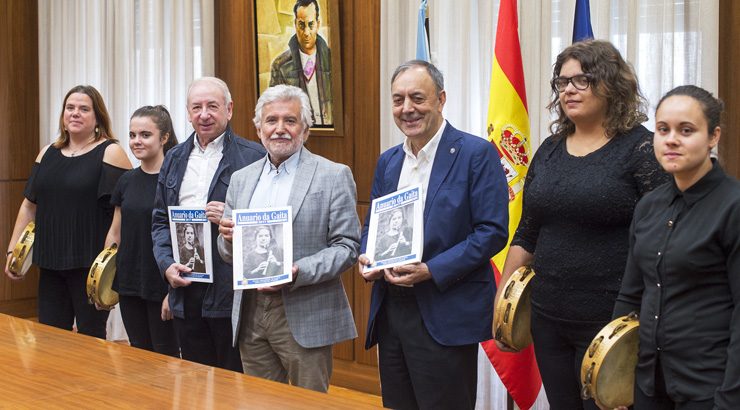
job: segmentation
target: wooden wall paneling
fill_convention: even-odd
[[[719,97],[725,102],[725,113],[723,117],[723,130],[720,142],[719,152],[721,164],[727,173],[740,179],[740,93],[740,77],[736,75],[737,68],[740,64],[740,10],[740,2],[729,0],[720,0],[719,37]]]
[[[253,1],[239,0],[217,0],[214,4],[214,14],[216,21],[214,33],[215,43],[215,75],[223,80],[228,84],[234,103],[234,112],[231,121],[232,128],[237,134],[258,141],[252,120],[256,102],[255,65],[256,46],[254,39],[254,18]]]
[[[358,188],[358,202],[369,204],[374,167],[380,152],[380,86],[390,86],[380,83],[380,1],[363,1],[354,2],[355,10],[352,22],[355,42],[354,49],[358,51],[353,62],[356,72],[352,86],[354,103],[357,108],[353,113],[352,121],[355,146],[355,161],[353,170]],[[359,216],[364,219],[364,213]]]
[[[0,121],[4,126],[4,132],[0,134],[0,242],[1,246],[8,246],[19,207],[23,199],[23,190],[39,148],[39,127],[38,30],[38,6],[36,1],[14,0],[0,0],[0,48],[0,113]],[[35,315],[38,278],[37,270],[34,266],[23,281],[12,281],[3,274],[0,275],[0,312],[26,317]],[[3,258],[3,269],[7,259]]]
[[[357,363],[373,366],[377,366],[377,346],[367,351],[365,348],[365,341],[367,333],[367,324],[370,308],[370,300],[372,284],[364,281],[360,276],[358,266],[355,270],[357,280],[355,281],[354,288],[353,312],[358,328],[358,338],[355,339],[355,359]],[[358,205],[358,213],[364,217],[370,205]]]
[[[0,36],[3,40],[0,44],[0,105],[0,119],[5,129],[0,138],[0,180],[25,180],[28,176],[34,160],[39,150],[38,126],[39,122],[38,103],[39,88],[38,81],[38,42],[37,3],[20,0],[2,0],[0,4]]]

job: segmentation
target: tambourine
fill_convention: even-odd
[[[27,272],[32,264],[33,254],[33,246],[35,234],[35,225],[34,221],[30,221],[24,229],[10,256],[10,262],[8,268],[11,272],[17,276],[24,276]]]
[[[584,356],[581,367],[582,397],[585,400],[593,398],[600,404],[609,408],[632,405],[634,400],[634,388],[635,370],[638,360],[639,338],[639,319],[637,314],[633,312],[626,316],[619,317],[608,324],[598,333],[591,343]]]
[[[505,284],[494,311],[494,335],[495,339],[516,350],[521,350],[532,343],[532,339],[530,327],[531,313],[531,304],[530,297],[531,289],[529,285],[535,274],[534,270],[530,267],[523,266],[516,270],[509,278]]]
[[[111,308],[118,303],[119,297],[118,293],[112,289],[112,285],[116,271],[116,264],[117,244],[114,243],[109,247],[105,249],[98,255],[90,269],[86,284],[86,289],[89,303],[95,303],[101,307],[107,309]]]

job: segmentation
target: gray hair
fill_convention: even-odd
[[[261,116],[263,107],[268,104],[278,101],[295,100],[299,102],[301,106],[301,119],[304,125],[304,131],[313,125],[313,116],[308,96],[303,90],[297,87],[288,85],[281,84],[269,88],[259,97],[255,109],[255,115],[253,119],[255,125],[258,130],[261,126]]]
[[[226,105],[231,104],[232,100],[231,94],[227,85],[224,81],[216,77],[202,77],[193,81],[190,85],[188,89],[187,99],[189,103],[191,90],[197,85],[202,83],[206,83],[217,86],[222,92]]]
[[[434,82],[437,94],[438,94],[444,90],[444,80],[443,75],[435,65],[423,60],[410,60],[398,66],[394,71],[391,80],[391,84],[393,84],[398,76],[402,73],[412,68],[421,67],[425,69],[433,81]]]

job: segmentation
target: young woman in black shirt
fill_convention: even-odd
[[[705,90],[694,86],[681,86],[667,93],[658,104],[654,140],[656,156],[663,168],[673,176],[673,181],[646,195],[636,208],[630,235],[631,246],[624,278],[613,315],[620,316],[636,310],[640,313],[640,349],[636,372],[635,409],[736,409],[740,407],[740,182],[725,174],[719,164],[710,157],[710,151],[719,143],[722,103]]]
[[[141,161],[141,166],[125,173],[118,182],[111,198],[111,204],[115,206],[114,218],[106,240],[106,247],[118,242],[119,246],[116,262],[117,268],[113,287],[119,294],[122,319],[132,346],[178,357],[179,351],[167,298],[168,286],[159,273],[152,251],[151,223],[157,180],[166,151],[178,143],[168,110],[161,106],[143,106],[135,111],[130,121],[129,145],[134,156]]]

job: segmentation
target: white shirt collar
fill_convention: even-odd
[[[197,134],[195,135],[194,142],[194,148],[198,149],[200,152],[211,151],[221,152],[223,150],[223,146],[226,132],[224,131],[221,135],[209,143],[205,148],[201,145]]]
[[[272,163],[269,158],[269,154],[266,155],[266,159],[265,164],[263,168],[263,173],[268,175],[274,172],[278,173],[285,171],[289,175],[294,175],[294,172],[297,170],[300,157],[303,147],[301,147],[297,152],[292,155],[286,160],[281,163],[279,167],[275,167]]]
[[[433,137],[415,156],[413,153],[411,143],[408,137],[405,138],[403,145],[403,149],[406,155],[421,161],[422,160],[429,159],[435,153],[441,139],[441,135],[442,135],[447,124],[447,122],[444,118],[442,124]]]

